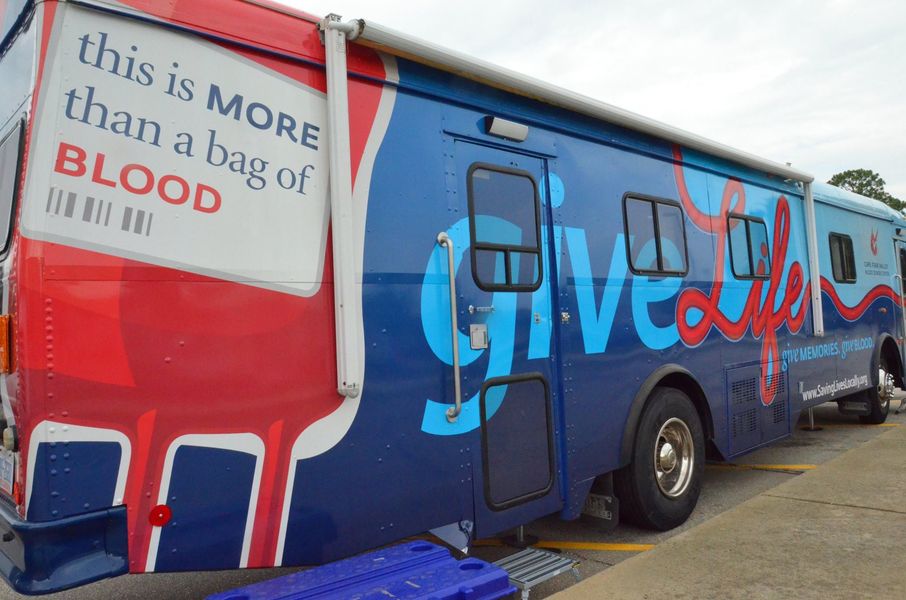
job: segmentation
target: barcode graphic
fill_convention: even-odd
[[[79,219],[84,222],[105,227],[110,227],[112,213],[122,211],[121,230],[139,235],[150,236],[153,213],[149,211],[126,206],[121,209],[109,201],[90,196],[83,196],[55,187],[51,187],[46,204],[46,213],[68,218]]]
[[[151,229],[151,225],[153,218],[153,212],[137,209],[131,207],[125,207],[121,227],[122,231],[131,231],[137,234],[143,234],[149,237]]]

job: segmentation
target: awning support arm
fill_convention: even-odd
[[[338,15],[330,14],[318,24],[323,36],[326,60],[328,131],[329,187],[331,218],[335,315],[336,330],[337,390],[340,395],[355,398],[360,394],[361,382],[357,380],[363,372],[359,350],[359,305],[361,301],[356,289],[355,230],[353,215],[351,155],[346,53],[346,41],[357,36],[354,25],[341,23]]]
[[[815,211],[815,204],[812,192],[812,182],[804,182],[804,202],[807,244],[807,252],[810,280],[810,290],[814,337],[824,337],[824,330],[822,298],[817,235],[817,229]]]

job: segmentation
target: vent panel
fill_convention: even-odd
[[[757,431],[758,427],[758,411],[754,407],[734,415],[732,426],[732,434],[734,439]]]
[[[757,400],[757,377],[736,381],[731,384],[731,404],[734,406],[745,404]]]
[[[766,388],[767,393],[776,397],[785,396],[787,392],[787,379],[788,375],[786,371],[783,371],[769,379]]]
[[[789,415],[789,374],[785,371],[769,376],[763,381],[762,376],[770,373],[771,365],[755,363],[751,363],[745,366],[739,366],[726,370],[726,402],[729,415],[727,425],[730,454],[737,454],[788,434],[790,430]],[[764,404],[765,399],[771,401],[769,405]]]

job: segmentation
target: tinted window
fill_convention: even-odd
[[[473,276],[481,289],[490,290],[531,291],[541,284],[541,260],[539,206],[535,182],[527,173],[484,165],[474,165],[469,172],[469,202],[472,243]]]
[[[687,259],[683,213],[679,205],[671,201],[645,197],[626,196],[624,200],[625,230],[628,249],[629,264],[633,271],[641,273],[654,273],[662,275],[681,275],[687,272]]]
[[[829,237],[831,259],[833,276],[836,282],[841,283],[852,283],[856,281],[856,273],[854,255],[852,241],[850,237],[846,235],[835,233],[831,233]]]
[[[745,221],[742,219],[730,217],[728,222],[729,226],[730,251],[731,255],[732,269],[733,273],[738,276],[751,276],[751,269],[749,263],[748,244],[748,240]]]
[[[770,271],[769,247],[766,228],[764,222],[750,221],[748,223],[750,247],[750,254],[752,258],[753,269],[754,275],[768,275]]]
[[[0,143],[0,251],[5,250],[8,244],[10,235],[10,226],[13,216],[15,195],[19,169],[20,141],[22,128],[21,123]]]
[[[770,253],[769,242],[765,223],[761,219],[740,215],[729,215],[728,220],[728,234],[730,249],[732,272],[739,279],[767,279],[770,274]]]
[[[627,198],[625,203],[626,207],[626,234],[630,240],[630,264],[636,271],[658,271],[653,208],[653,202],[631,198]]]
[[[899,250],[901,290],[901,295],[906,295],[906,249],[900,248]]]
[[[658,238],[660,247],[661,270],[666,272],[681,273],[686,272],[686,259],[683,214],[679,206],[661,203],[656,203],[657,213]]]

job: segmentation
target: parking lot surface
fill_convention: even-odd
[[[906,450],[906,428],[889,428],[872,441],[846,452],[823,465],[762,494],[631,559],[627,560],[553,596],[554,600],[577,600],[606,597],[610,600],[632,600],[648,598],[747,600],[769,600],[791,598],[807,600],[901,600],[906,597],[906,555],[903,551],[902,533],[906,530],[906,481],[903,457]]]
[[[563,522],[552,516],[527,525],[526,532],[540,538],[542,546],[554,549],[581,561],[580,571],[584,580],[630,558],[654,549],[674,536],[688,531],[769,490],[794,479],[894,428],[906,427],[906,414],[892,414],[900,401],[895,399],[888,422],[880,426],[861,426],[856,417],[839,415],[835,405],[822,405],[815,410],[815,420],[821,431],[802,431],[808,422],[804,414],[791,438],[754,452],[730,464],[713,462],[706,467],[703,491],[695,512],[683,526],[668,532],[652,532],[622,524],[613,531],[603,532],[585,522]],[[53,600],[81,600],[111,598],[126,600],[151,598],[196,599],[218,592],[297,571],[289,568],[217,572],[137,575],[121,577],[46,597]],[[517,551],[495,540],[484,540],[472,554],[492,562]],[[575,584],[572,577],[564,575],[532,589],[532,600],[548,597]],[[829,504],[845,502],[845,498],[836,497],[833,484],[818,488]],[[823,536],[830,540],[833,532],[819,529],[808,532],[820,547]],[[20,598],[3,585],[0,589],[0,600]],[[803,515],[813,511],[818,514],[815,501],[802,506]],[[884,566],[884,554],[875,556],[879,570]],[[762,552],[777,552],[778,548],[767,545]],[[901,505],[901,498],[891,499]]]

